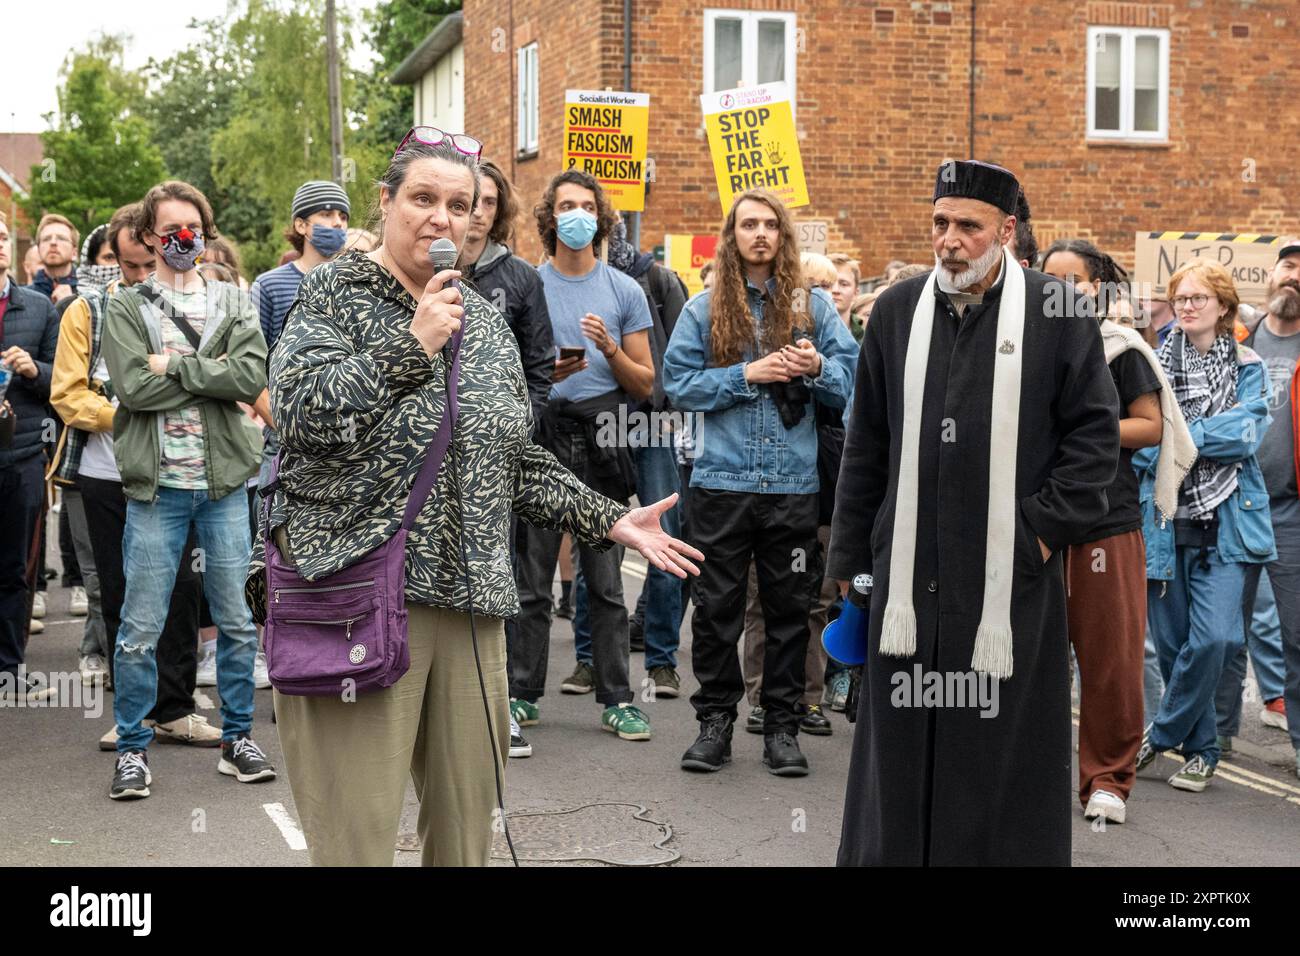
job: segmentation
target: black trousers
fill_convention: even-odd
[[[182,557],[172,593],[167,619],[157,647],[158,684],[156,703],[148,718],[160,723],[166,723],[196,712],[193,696],[196,685],[197,641],[201,579],[194,569],[192,555],[197,545],[192,530]],[[111,672],[125,591],[122,543],[125,530],[126,504],[121,483],[81,476],[80,481],[88,528],[100,581],[102,608],[108,645],[107,664]]]
[[[61,507],[58,520],[59,540],[62,568],[61,585],[65,588],[84,586],[84,581],[76,554],[70,521],[66,508]]]
[[[696,487],[691,489],[691,543],[708,557],[693,584],[692,667],[701,688],[690,698],[698,717],[724,711],[734,720],[745,689],[738,648],[743,629],[749,566],[752,560],[757,572],[759,597],[765,620],[764,658],[761,703],[765,710],[764,733],[798,733],[799,706],[805,684],[804,661],[810,633],[809,616],[819,580],[817,569],[818,494],[766,494],[720,491]]]
[[[37,454],[26,460],[0,468],[0,505],[3,509],[3,517],[0,521],[0,672],[15,673],[24,661],[30,603],[27,563],[33,536],[37,533],[44,491],[44,456]]]

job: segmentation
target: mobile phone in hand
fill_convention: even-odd
[[[580,360],[585,357],[585,347],[570,347],[563,346],[559,347],[560,360],[578,359]]]

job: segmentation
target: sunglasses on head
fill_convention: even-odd
[[[431,126],[416,126],[409,131],[394,152],[394,158],[413,140],[429,146],[436,146],[445,141],[449,142],[461,153],[478,159],[481,155],[484,145],[476,139],[463,133],[451,134]]]

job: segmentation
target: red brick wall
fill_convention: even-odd
[[[1283,195],[1300,123],[1291,98],[1300,86],[1300,46],[1294,38],[1300,15],[1291,0],[1216,0],[1212,3],[1065,3],[1061,0],[977,0],[976,156],[1010,166],[1025,186],[1041,241],[1069,234],[1084,235],[1131,264],[1134,232],[1161,229],[1257,232],[1300,232],[1300,210]],[[934,171],[943,158],[969,156],[969,4],[881,0],[719,0],[718,6],[795,12],[802,35],[796,68],[801,149],[812,202],[795,215],[831,222],[831,248],[858,253],[867,275],[878,273],[889,258],[930,262],[926,225]],[[466,124],[499,160],[511,157],[514,125],[514,49],[539,38],[542,100],[540,156],[513,164],[526,215],[520,219],[517,244],[523,256],[539,255],[530,209],[559,163],[564,89],[621,87],[621,0],[514,0],[513,37],[508,0],[466,0]],[[686,0],[634,0],[632,88],[651,94],[650,145],[656,176],[641,227],[643,248],[660,243],[665,232],[711,232],[722,220],[697,101],[702,88],[703,6]],[[1089,23],[1170,27],[1169,143],[1158,147],[1086,143],[1086,30]],[[1246,161],[1253,161],[1254,182],[1242,179]]]

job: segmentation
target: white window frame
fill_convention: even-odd
[[[1169,30],[1097,25],[1087,28],[1087,80],[1086,85],[1087,137],[1091,139],[1145,140],[1157,142],[1168,142],[1169,70]],[[1104,34],[1119,34],[1120,45],[1120,130],[1096,129],[1096,55],[1098,48],[1098,38]],[[1139,131],[1134,129],[1133,109],[1135,86],[1136,40],[1140,37],[1156,37],[1159,43],[1158,85],[1158,129],[1154,131]]]
[[[517,49],[518,85],[517,90],[517,148],[519,154],[533,154],[539,151],[539,88],[538,43],[535,41]]]
[[[760,20],[779,20],[785,23],[785,73],[792,104],[796,103],[796,63],[797,41],[795,13],[760,10],[747,10],[707,8],[704,12],[703,90],[705,94],[716,92],[713,82],[714,70],[715,24],[718,19],[742,19],[742,81],[745,87],[758,86],[758,25]]]

